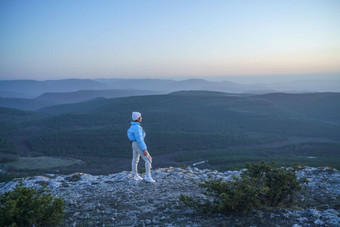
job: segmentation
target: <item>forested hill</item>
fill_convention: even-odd
[[[321,93],[299,94],[293,94],[277,93],[269,94],[258,96],[267,100],[283,108],[288,109],[299,112],[309,117],[321,120],[330,121],[340,122],[340,102],[339,104],[340,97],[340,93]]]
[[[159,112],[164,112],[169,114],[180,113],[187,116],[192,114],[192,118],[206,118],[210,121],[219,120],[224,123],[228,123],[228,117],[238,116],[241,117],[267,116],[271,118],[275,118],[280,116],[284,119],[314,120],[336,122],[340,119],[340,93],[317,93],[295,94],[274,93],[263,95],[238,95],[219,92],[203,91],[181,91],[163,95],[155,95],[108,99],[98,99],[74,104],[58,105],[41,109],[39,112],[57,115],[68,113],[86,113],[90,114],[109,113],[122,113],[138,109],[146,116],[151,113],[153,120]]]
[[[339,168],[340,158],[339,150],[340,132],[339,115],[340,93],[281,94],[253,95],[239,95],[216,92],[200,91],[183,91],[164,95],[151,95],[108,99],[102,98],[74,104],[58,105],[42,109],[38,112],[16,111],[12,115],[10,109],[1,109],[0,115],[3,126],[0,131],[3,147],[12,144],[11,149],[22,155],[70,157],[82,160],[87,165],[78,167],[87,169],[76,169],[94,173],[106,173],[130,168],[127,160],[122,162],[116,158],[130,159],[130,144],[126,136],[126,130],[130,126],[131,111],[140,111],[143,115],[143,127],[147,134],[146,141],[149,149],[158,160],[154,165],[167,165],[177,163],[189,163],[195,161],[209,160],[209,167],[223,170],[243,166],[245,162],[263,160],[278,161],[285,165],[297,162],[318,166],[329,165]]]

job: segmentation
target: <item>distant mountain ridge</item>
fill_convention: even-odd
[[[160,94],[158,92],[146,90],[131,90],[115,89],[113,90],[82,90],[74,92],[55,93],[49,92],[50,93],[45,93],[34,99],[36,100],[40,100],[53,101],[58,104],[74,103],[81,102],[100,97],[103,98],[111,98],[131,96]]]
[[[254,88],[253,85],[243,85],[231,82],[225,81],[210,81],[202,79],[196,79],[178,80],[180,81],[172,80],[150,79],[100,79],[96,81],[108,84],[113,88],[138,89],[145,88],[143,89],[162,91],[166,91],[171,92],[185,90],[200,90],[215,91],[231,93],[243,93]],[[258,90],[262,90],[259,87]]]
[[[26,97],[29,98],[36,97],[46,92],[69,92],[81,90],[100,90],[109,89],[109,86],[100,82],[88,79],[66,79],[64,80],[48,80],[44,81],[30,80],[6,80],[0,81],[0,90],[3,95],[6,91],[8,95],[9,94],[17,92],[17,93],[26,94]]]
[[[72,92],[53,92],[45,93],[35,98],[30,99],[18,98],[0,98],[0,107],[15,108],[15,109],[35,111],[41,108],[62,104],[76,103],[98,98],[109,98],[124,97],[133,96],[148,95],[161,94],[161,92],[152,91],[144,90],[129,90],[116,89],[112,90],[83,90]]]
[[[7,98],[34,98],[43,94],[44,93],[51,93],[73,92],[81,90],[105,90],[116,89],[139,90],[148,90],[163,93],[184,90],[200,90],[217,91],[229,93],[237,93],[260,94],[279,92],[299,93],[308,92],[340,92],[340,80],[313,80],[293,81],[284,83],[266,84],[262,83],[252,84],[242,84],[225,81],[212,81],[201,79],[173,80],[159,79],[72,79],[67,79],[65,80],[48,80],[44,81],[28,80],[6,80],[0,81],[0,97]]]

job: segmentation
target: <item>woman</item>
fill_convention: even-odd
[[[128,137],[131,142],[132,140],[132,149],[133,153],[132,166],[132,174],[134,174],[134,180],[138,181],[143,179],[143,178],[139,176],[138,171],[138,165],[140,157],[141,155],[145,163],[146,176],[144,179],[148,182],[152,183],[156,182],[152,179],[151,174],[151,168],[152,158],[149,153],[148,154],[146,143],[145,145],[144,139],[146,135],[141,125],[142,118],[141,113],[137,112],[132,112],[132,120],[131,125],[127,132]]]

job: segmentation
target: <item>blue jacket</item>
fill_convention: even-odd
[[[128,137],[130,141],[137,141],[138,144],[141,150],[143,151],[147,149],[147,147],[144,141],[146,134],[141,126],[139,122],[133,122],[132,120],[131,125],[127,132]]]

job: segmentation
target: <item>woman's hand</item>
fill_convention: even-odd
[[[144,150],[143,152],[145,156],[147,156],[152,162],[152,157],[150,155],[147,150]]]

